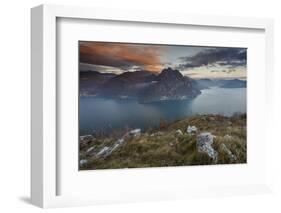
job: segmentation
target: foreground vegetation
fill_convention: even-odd
[[[224,164],[237,163],[246,163],[247,157],[246,152],[247,148],[246,143],[246,114],[239,114],[228,117],[217,115],[198,115],[186,118],[170,123],[161,122],[159,128],[140,133],[136,131],[131,134],[113,134],[105,136],[86,136],[80,138],[80,170],[97,169],[135,168],[152,167],[177,166],[198,165]],[[198,139],[204,132],[214,136],[211,148],[216,153],[216,157],[211,157],[208,153],[198,149]],[[188,126],[194,126],[195,129],[187,131]]]

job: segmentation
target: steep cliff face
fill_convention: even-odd
[[[142,102],[151,102],[169,100],[181,100],[193,98],[200,94],[200,90],[196,87],[195,87],[194,83],[191,78],[185,77],[177,70],[174,70],[170,68],[166,68],[168,69],[164,69],[158,76],[158,80],[157,83],[151,85],[151,86],[146,88],[143,92],[140,98],[141,103]]]
[[[139,102],[146,103],[151,102],[175,100],[181,100],[193,98],[200,94],[200,90],[196,82],[189,77],[185,77],[177,70],[169,68],[163,70],[160,74],[156,75],[150,72],[146,71],[126,72],[119,75],[111,75],[94,72],[92,73],[84,73],[83,76],[80,76],[80,91],[86,91],[85,94],[92,94],[105,97],[112,98],[135,98],[139,100]]]

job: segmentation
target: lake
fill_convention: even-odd
[[[141,128],[142,130],[159,126],[160,119],[170,122],[189,116],[197,114],[220,114],[228,116],[232,115],[234,113],[246,113],[246,88],[223,88],[213,87],[213,88],[202,90],[202,94],[191,100],[162,102],[143,104],[138,103],[137,100],[130,100],[126,99],[122,100],[118,99],[111,99],[99,98],[91,96],[80,96],[80,135],[91,134],[97,131],[102,131],[109,132],[115,129],[119,129],[121,130],[127,127],[132,128]]]

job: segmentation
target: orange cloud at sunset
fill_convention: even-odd
[[[162,66],[159,53],[161,46],[152,45],[154,46],[148,45],[127,44],[115,43],[91,42],[80,42],[80,48],[79,46],[80,56],[80,62],[90,64],[106,66],[114,67],[119,68],[124,70],[128,70],[133,67],[138,67],[141,69],[147,70],[153,72],[160,72],[163,68],[163,64]]]

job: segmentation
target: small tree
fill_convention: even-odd
[[[165,119],[161,118],[160,119],[159,124],[159,128],[162,129],[166,127],[167,125],[167,121]]]

